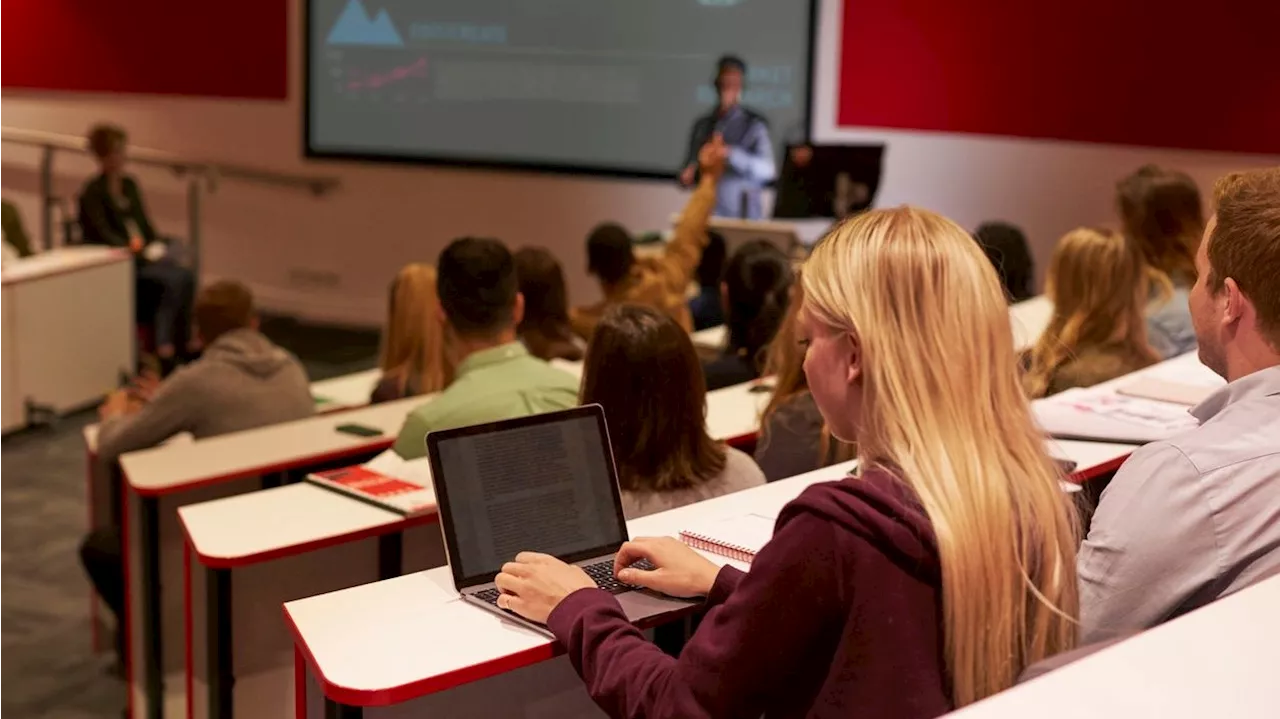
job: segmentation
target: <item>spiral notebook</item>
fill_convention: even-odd
[[[695,525],[680,532],[680,539],[693,548],[743,562],[750,563],[758,553],[772,537],[775,522],[775,518],[754,514],[741,516]]]

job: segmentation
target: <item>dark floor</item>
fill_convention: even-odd
[[[125,694],[123,682],[112,674],[112,657],[90,653],[89,586],[78,563],[77,548],[86,527],[84,461],[81,427],[96,420],[96,412],[87,411],[60,420],[54,427],[28,429],[3,438],[0,475],[0,625],[3,634],[0,712],[4,717],[77,719],[120,716]],[[264,318],[263,331],[302,359],[313,381],[373,367],[378,344],[375,332],[308,326],[283,318]]]

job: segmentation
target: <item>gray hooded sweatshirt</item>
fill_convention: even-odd
[[[98,444],[100,460],[112,462],[121,454],[154,446],[180,432],[190,432],[196,439],[303,418],[313,414],[314,407],[305,370],[292,354],[277,346],[256,330],[246,328],[227,332],[207,347],[200,359],[177,371],[161,383],[152,399],[136,414],[109,419],[101,425]]]

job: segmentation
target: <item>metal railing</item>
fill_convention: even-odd
[[[155,149],[129,146],[128,157],[132,164],[165,168],[187,180],[187,239],[193,271],[199,278],[201,197],[204,190],[215,191],[221,179],[311,192],[318,197],[337,187],[340,181],[335,177],[296,174],[237,164],[193,159]],[[58,152],[90,154],[86,139],[82,137],[24,129],[1,127],[0,142],[39,148],[41,152],[40,170],[41,222],[42,241],[47,249],[54,246],[53,212],[60,199],[54,194],[53,183],[54,156]]]

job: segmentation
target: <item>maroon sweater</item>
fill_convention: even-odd
[[[909,488],[883,471],[868,471],[864,476],[811,486],[781,511],[772,541],[757,555],[747,575],[728,567],[721,570],[707,599],[708,614],[677,660],[664,654],[629,623],[614,597],[599,589],[581,589],[568,597],[551,613],[547,624],[564,646],[595,701],[612,717],[892,717],[896,719],[937,716],[951,710],[946,685],[941,617],[941,574],[932,527]]]

